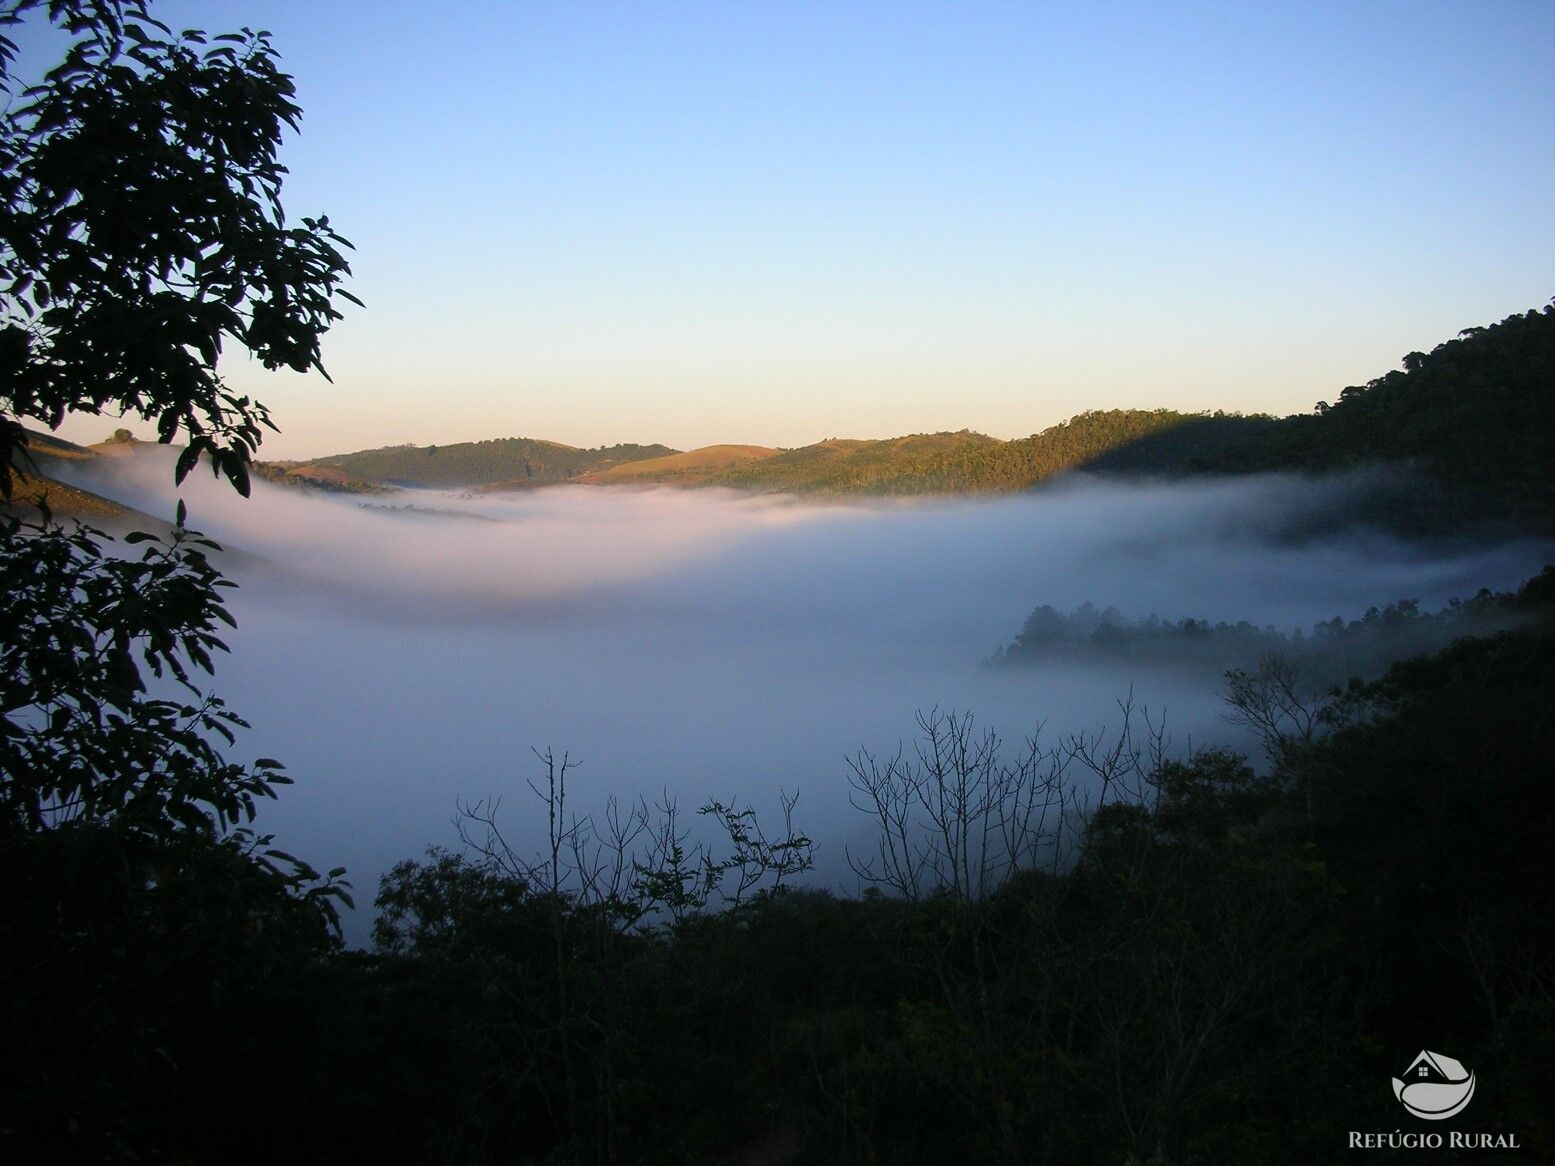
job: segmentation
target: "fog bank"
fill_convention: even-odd
[[[1127,614],[1251,621],[1287,629],[1407,596],[1432,607],[1482,588],[1513,588],[1555,555],[1534,541],[1433,551],[1374,531],[1282,542],[1277,531],[1339,505],[1361,484],[1281,478],[1136,485],[1081,480],[1036,493],[981,500],[819,505],[706,491],[622,491],[573,486],[499,497],[416,491],[368,498],[291,491],[259,480],[249,501],[199,471],[175,493],[168,450],[69,466],[71,481],[168,518],[181,494],[194,527],[245,553],[228,564],[241,585],[230,600],[239,625],[212,687],[254,725],[238,752],[280,757],[297,780],[259,823],[316,866],[348,865],[360,907],[347,934],[363,942],[379,873],[433,843],[452,844],[455,799],[502,796],[515,833],[533,825],[524,778],[534,775],[533,744],[581,758],[572,795],[579,810],[597,809],[607,795],[674,793],[688,811],[710,796],[776,809],[778,788],[800,789],[797,823],[818,841],[818,880],[851,888],[841,846],[868,826],[847,804],[845,757],[862,747],[888,752],[912,732],[917,708],[967,709],[1014,741],[1046,722],[1045,738],[1116,721],[1115,700],[1128,694],[1165,716],[1177,746],[1230,738],[1211,675],[1123,664],[991,672],[981,662],[1014,635],[1035,606],[1113,605]]]

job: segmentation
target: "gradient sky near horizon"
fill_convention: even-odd
[[[357,247],[351,289],[363,299],[324,344],[334,384],[229,361],[231,383],[269,403],[284,432],[265,441],[265,457],[303,457],[386,444],[533,435],[585,446],[618,442],[803,444],[831,436],[875,437],[962,427],[1021,437],[1090,407],[1304,411],[1473,325],[1548,303],[1555,290],[1555,6],[1548,3],[1054,4],[545,4],[158,0],[152,11],[174,27],[267,27],[298,86],[304,132],[286,146],[292,216],[326,214]],[[67,422],[64,436],[97,441],[117,423],[95,417]]]

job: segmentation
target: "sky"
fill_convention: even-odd
[[[291,216],[325,214],[357,246],[350,289],[363,300],[324,342],[333,385],[228,357],[230,383],[268,403],[281,427],[261,455],[298,458],[373,446],[529,435],[586,447],[617,442],[800,444],[970,427],[1004,438],[1028,435],[1086,409],[1124,407],[1297,412],[1396,367],[1402,355],[1552,299],[1555,277],[1555,6],[1544,2],[1220,4],[542,4],[160,0],[152,9],[172,26],[269,28],[305,109],[302,134],[285,146]],[[117,423],[91,417],[66,422],[64,437],[99,441]]]

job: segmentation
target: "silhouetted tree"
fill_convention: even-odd
[[[129,535],[142,553],[119,555],[102,533],[13,512],[0,515],[0,871],[8,896],[0,927],[0,1155],[22,1160],[195,1160],[229,1137],[232,1096],[259,1099],[275,1087],[232,1034],[256,1030],[279,982],[338,941],[335,905],[345,890],[249,831],[257,803],[287,781],[278,762],[229,763],[216,747],[244,723],[200,686],[230,620],[208,542],[186,529],[182,504],[171,536]],[[345,243],[322,218],[289,225],[281,209],[278,143],[300,116],[266,33],[174,34],[139,0],[10,0],[0,13],[0,449],[0,491],[7,499],[27,443],[24,421],[56,425],[69,413],[132,412],[155,424],[160,442],[187,441],[175,472],[180,481],[203,455],[242,493],[268,415],[261,404],[227,390],[215,368],[225,343],[234,342],[269,368],[319,369],[319,337],[336,318]],[[37,83],[18,88],[10,30],[28,16],[65,40],[64,60]]]
[[[159,442],[187,441],[176,471],[180,480],[203,454],[240,492],[247,493],[249,462],[271,420],[263,404],[228,390],[216,368],[225,343],[236,343],[267,367],[322,371],[319,338],[339,316],[335,297],[356,301],[338,285],[350,269],[339,248],[347,245],[323,217],[290,224],[279,201],[284,170],[276,156],[283,132],[297,127],[301,112],[267,34],[248,31],[209,38],[195,30],[176,34],[152,17],[146,0],[12,0],[0,8],[0,90],[8,98],[0,132],[0,490],[7,493],[28,420],[56,427],[68,413],[132,412],[155,424]],[[19,88],[10,70],[16,46],[4,33],[27,16],[51,22],[69,38],[64,60],[37,83]]]

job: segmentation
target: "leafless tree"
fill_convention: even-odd
[[[1039,732],[1028,737],[1011,762],[1001,759],[1001,740],[990,728],[977,732],[973,715],[935,709],[916,714],[921,736],[883,761],[865,749],[849,759],[850,804],[874,818],[881,830],[873,854],[848,854],[851,869],[863,880],[914,901],[944,892],[964,901],[978,901],[1000,885],[1014,871],[1055,857],[1068,796],[1062,781],[1068,758],[1040,746]]]
[[[1120,702],[1120,728],[1073,734],[1053,749],[1041,745],[1041,726],[1007,759],[997,733],[977,727],[972,715],[934,708],[917,714],[918,738],[885,760],[863,749],[848,761],[851,804],[875,820],[879,830],[873,850],[847,856],[860,880],[929,910],[935,926],[917,931],[913,958],[939,984],[939,1002],[957,1047],[976,1067],[971,1073],[948,1072],[941,1081],[984,1115],[991,1160],[1014,1163],[1028,1160],[1017,1116],[1033,1103],[1016,1086],[1027,1049],[1064,1042],[1049,1030],[1064,1013],[1060,920],[1067,881],[1056,877],[1073,861],[1090,816],[1115,803],[1143,806],[1155,791],[1150,781],[1167,751],[1164,725],[1128,699]],[[1001,912],[995,894],[1026,871],[1034,877],[1031,890]],[[1011,930],[1007,910],[1019,911],[1022,922]]]
[[[1335,722],[1338,705],[1335,690],[1327,689],[1306,677],[1297,661],[1275,653],[1260,660],[1251,671],[1233,670],[1225,674],[1224,697],[1231,709],[1226,718],[1255,732],[1270,764],[1300,785],[1308,822],[1312,820],[1314,809],[1313,775],[1307,760],[1311,747]]]
[[[813,866],[813,842],[794,827],[798,793],[781,792],[782,830],[771,836],[750,807],[710,799],[698,812],[720,829],[728,845],[727,854],[708,837],[695,838],[668,792],[651,805],[644,797],[627,804],[609,798],[598,815],[579,815],[571,805],[569,779],[580,763],[549,748],[532,750],[543,772],[526,783],[543,811],[547,834],[535,852],[524,851],[508,836],[500,820],[501,799],[459,803],[456,827],[462,842],[483,864],[519,882],[547,906],[556,1012],[543,1029],[555,1038],[565,1093],[564,1133],[576,1139],[585,1066],[604,1107],[596,1155],[603,1161],[619,1160],[619,1141],[614,1109],[616,998],[611,982],[612,956],[629,932],[650,932],[664,925],[678,926],[706,908],[734,909],[760,895],[776,893],[789,878]]]

